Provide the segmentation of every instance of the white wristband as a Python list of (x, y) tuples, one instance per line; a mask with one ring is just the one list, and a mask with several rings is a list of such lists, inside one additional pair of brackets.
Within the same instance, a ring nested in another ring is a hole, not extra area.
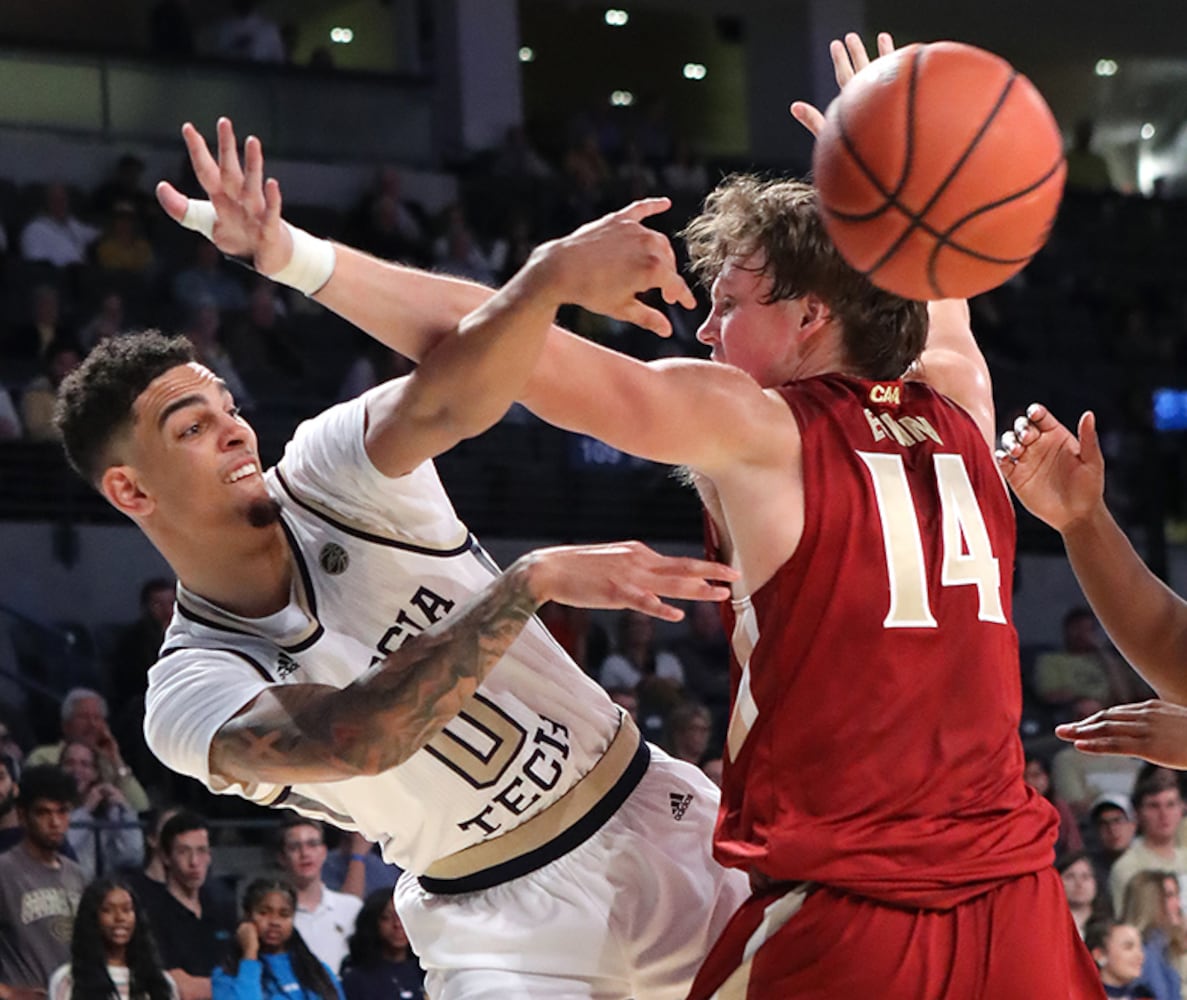
[(290, 261), (279, 271), (268, 276), (272, 280), (293, 288), (311, 297), (328, 282), (335, 268), (336, 256), (333, 244), (327, 240), (315, 237), (307, 232), (284, 222), (292, 237), (293, 249)]
[[(277, 272), (267, 276), (272, 280), (293, 288), (308, 296), (313, 295), (327, 283), (335, 269), (336, 257), (334, 247), (328, 240), (317, 238), (305, 231), (283, 222), (292, 236), (293, 253), (287, 265)], [(214, 206), (207, 200), (189, 199), (186, 211), (180, 223), (183, 227), (200, 233), (211, 240), (216, 216)]]

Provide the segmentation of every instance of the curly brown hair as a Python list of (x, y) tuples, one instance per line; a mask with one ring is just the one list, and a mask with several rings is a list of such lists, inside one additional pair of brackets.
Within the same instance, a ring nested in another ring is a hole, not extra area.
[(729, 259), (759, 258), (773, 285), (764, 304), (816, 294), (840, 321), (846, 359), (857, 375), (876, 380), (899, 378), (919, 356), (927, 341), (928, 321), (926, 304), (901, 298), (878, 288), (843, 261), (823, 227), (818, 192), (807, 182), (741, 174), (729, 176), (707, 197), (703, 211), (682, 230), (694, 274), (708, 287)]

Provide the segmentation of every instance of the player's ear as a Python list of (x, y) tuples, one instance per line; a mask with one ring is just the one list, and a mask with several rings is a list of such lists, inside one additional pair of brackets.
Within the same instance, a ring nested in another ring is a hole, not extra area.
[(801, 309), (800, 316), (799, 332), (803, 335), (811, 335), (826, 325), (833, 319), (833, 313), (830, 307), (816, 294), (810, 292), (803, 295), (799, 300)]
[(142, 489), (136, 469), (129, 465), (112, 465), (105, 470), (100, 482), (100, 491), (115, 508), (130, 517), (141, 517), (150, 512), (153, 506), (153, 500)]

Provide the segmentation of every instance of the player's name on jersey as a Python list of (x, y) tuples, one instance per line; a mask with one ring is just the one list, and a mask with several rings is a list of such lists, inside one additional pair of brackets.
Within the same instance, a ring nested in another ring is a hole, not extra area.
[(888, 413), (875, 414), (869, 408), (862, 408), (875, 442), (890, 438), (903, 447), (909, 447), (927, 440), (943, 445), (941, 437), (925, 417), (901, 414), (896, 417)]

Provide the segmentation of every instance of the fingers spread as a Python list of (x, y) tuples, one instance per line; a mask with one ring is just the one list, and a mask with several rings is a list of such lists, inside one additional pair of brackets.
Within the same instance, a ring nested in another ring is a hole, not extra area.
[(878, 52), (880, 56), (885, 56), (890, 54), (894, 51), (895, 47), (892, 35), (888, 32), (879, 32), (877, 39)]
[(614, 318), (622, 320), (651, 331), (662, 337), (669, 337), (673, 331), (669, 320), (662, 312), (643, 303), (636, 299), (625, 305), (622, 309), (611, 314)]
[(205, 140), (192, 123), (186, 122), (182, 127), (182, 134), (196, 178), (208, 195), (212, 197), (221, 192), (221, 178), (218, 165), (212, 156)]
[(869, 58), (864, 43), (859, 35), (854, 32), (848, 32), (845, 37), (845, 43), (855, 74), (869, 64)]
[(1103, 464), (1103, 457), (1096, 429), (1095, 414), (1091, 411), (1087, 411), (1081, 416), (1078, 426), (1078, 433), (1081, 451), (1081, 459), (1088, 464)]
[(671, 200), (666, 197), (652, 197), (635, 201), (612, 214), (617, 217), (629, 219), (637, 222), (668, 210), (671, 206)]

